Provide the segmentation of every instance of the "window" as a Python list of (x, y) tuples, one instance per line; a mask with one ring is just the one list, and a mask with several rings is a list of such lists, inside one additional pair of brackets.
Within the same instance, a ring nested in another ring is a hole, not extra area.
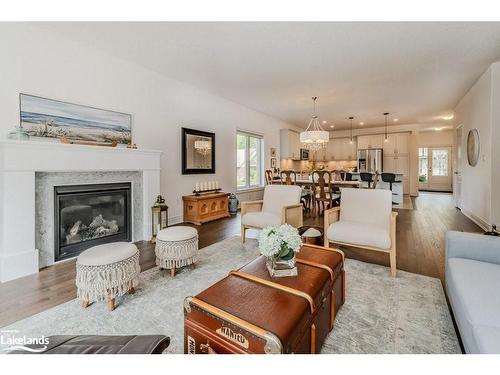
[(237, 190), (262, 186), (262, 137), (242, 132), (238, 132), (236, 141), (237, 145)]
[(422, 183), (427, 183), (428, 181), (428, 148), (419, 148), (418, 151), (419, 173), (419, 182)]
[(448, 176), (448, 162), (449, 164), (448, 157), (448, 149), (432, 149), (432, 176)]

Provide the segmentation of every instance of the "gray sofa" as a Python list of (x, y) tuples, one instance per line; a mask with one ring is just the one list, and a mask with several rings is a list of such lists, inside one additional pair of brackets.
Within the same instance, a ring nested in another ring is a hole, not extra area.
[(446, 237), (446, 274), (445, 279), (447, 293), (466, 353), (500, 353), (500, 237), (486, 236), (485, 235), (450, 231)]

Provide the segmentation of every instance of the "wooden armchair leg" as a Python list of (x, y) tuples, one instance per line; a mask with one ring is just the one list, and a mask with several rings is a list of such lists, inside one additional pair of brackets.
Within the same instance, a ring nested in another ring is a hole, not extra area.
[(246, 229), (242, 224), (241, 229), (241, 243), (245, 243), (246, 237)]
[(390, 261), (391, 275), (392, 277), (396, 277), (397, 268), (396, 265), (396, 249), (394, 248), (392, 248), (389, 254), (390, 256)]

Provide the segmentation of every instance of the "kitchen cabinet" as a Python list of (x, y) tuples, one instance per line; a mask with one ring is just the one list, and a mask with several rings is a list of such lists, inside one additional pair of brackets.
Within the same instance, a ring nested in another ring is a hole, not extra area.
[(285, 159), (300, 160), (300, 150), (301, 146), (299, 133), (288, 129), (281, 129), (280, 132), (280, 158)]
[(395, 155), (399, 154), (408, 155), (409, 151), (408, 143), (409, 143), (409, 133), (394, 133), (392, 134), (388, 134), (387, 142), (383, 142), (383, 147), (384, 155)]
[(355, 139), (351, 145), (350, 138), (333, 138), (329, 141), (326, 152), (326, 156), (327, 160), (338, 161), (356, 160), (357, 156), (356, 142)]
[(409, 159), (408, 155), (388, 155), (384, 154), (383, 159), (383, 172), (396, 173), (403, 174), (403, 194), (409, 194)]
[(360, 149), (364, 149), (383, 148), (384, 139), (384, 135), (380, 134), (375, 134), (377, 135), (373, 135), (359, 136), (357, 138), (357, 148)]

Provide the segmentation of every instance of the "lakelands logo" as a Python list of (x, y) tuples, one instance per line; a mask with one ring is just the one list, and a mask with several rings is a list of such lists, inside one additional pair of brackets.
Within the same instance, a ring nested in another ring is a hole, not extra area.
[(38, 353), (42, 352), (46, 350), (49, 343), (49, 338), (45, 336), (37, 336), (21, 335), (16, 331), (0, 331), (0, 352), (8, 352), (16, 350), (27, 351), (27, 352)]

